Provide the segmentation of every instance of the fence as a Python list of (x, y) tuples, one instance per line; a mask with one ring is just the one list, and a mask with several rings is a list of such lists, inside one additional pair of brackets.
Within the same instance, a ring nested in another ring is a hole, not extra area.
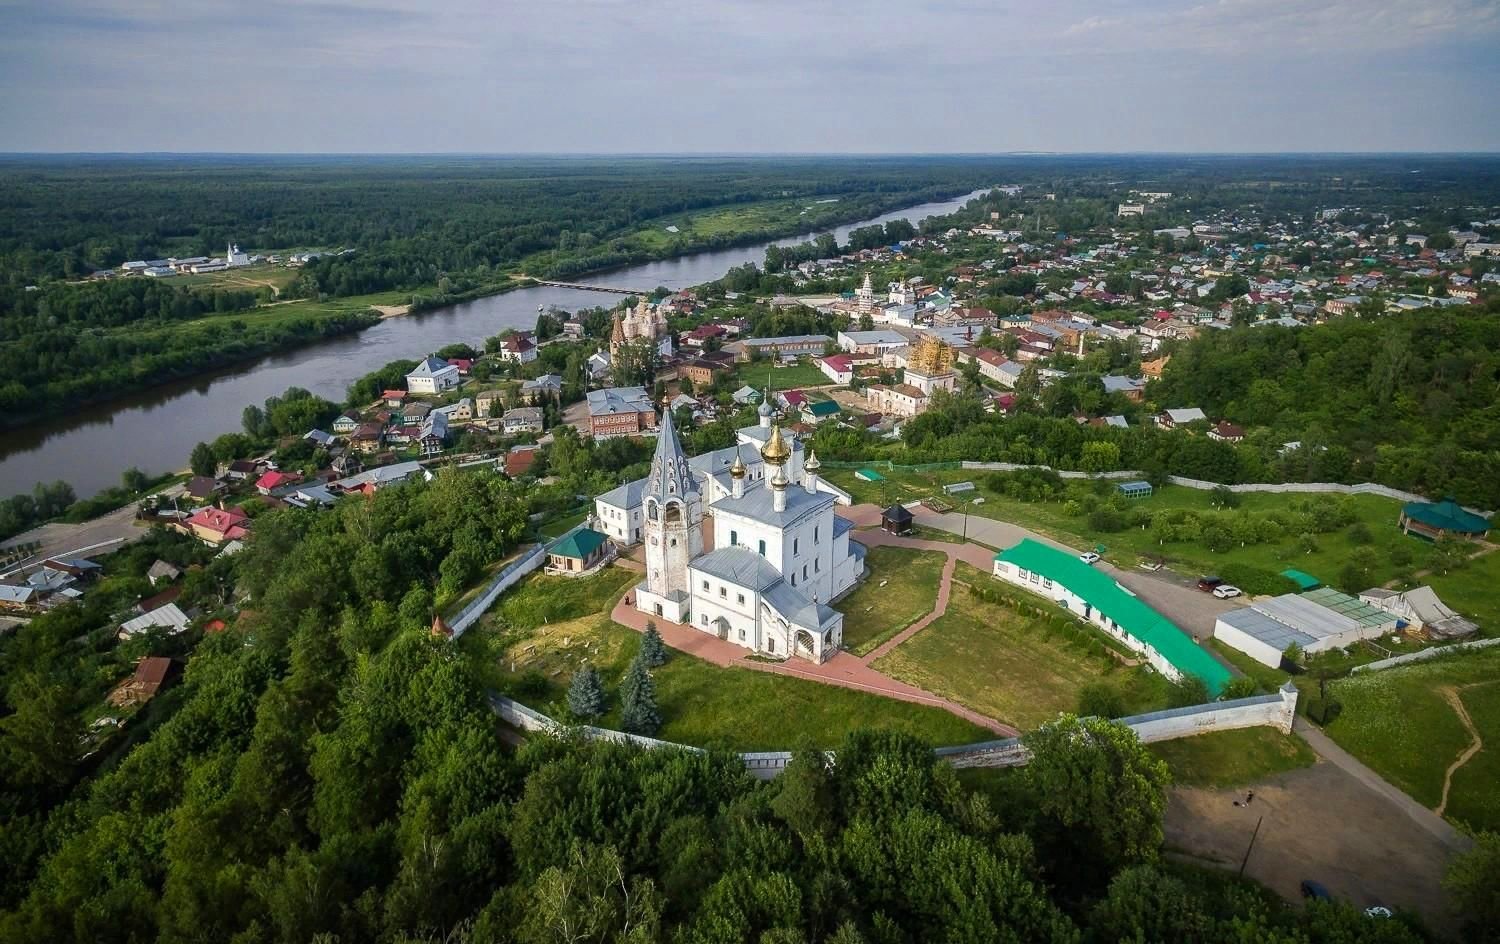
[(1351, 669), (1351, 674), (1381, 670), (1453, 654), (1460, 651), (1482, 649), (1500, 644), (1500, 637), (1428, 648), (1421, 651), (1393, 657), (1357, 666)]
[[(1285, 734), (1291, 732), (1299, 692), (1289, 681), (1275, 694), (1156, 712), (1118, 719), (1133, 730), (1144, 744), (1211, 732), (1272, 725)], [(523, 730), (559, 736), (571, 730), (584, 738), (634, 744), (649, 749), (674, 748), (703, 754), (702, 749), (633, 734), (589, 726), (569, 727), (499, 694), (489, 693), (492, 708), (501, 719)], [(984, 768), (1024, 766), (1030, 757), (1019, 737), (962, 745), (936, 748), (933, 755), (957, 768)], [(746, 752), (739, 755), (748, 773), (759, 779), (771, 780), (785, 770), (794, 755), (789, 751)]]
[(523, 556), (500, 570), (480, 594), (460, 611), (450, 622), (452, 638), (456, 639), (493, 604), (500, 594), (524, 577), (539, 568), (547, 560), (547, 553), (552, 546), (585, 526), (580, 524), (566, 532), (556, 540), (535, 546)]

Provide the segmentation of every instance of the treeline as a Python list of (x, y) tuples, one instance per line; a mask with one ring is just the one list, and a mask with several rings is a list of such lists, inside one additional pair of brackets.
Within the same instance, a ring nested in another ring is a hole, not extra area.
[(264, 323), (252, 323), (231, 316), (194, 325), (107, 332), (64, 328), (52, 329), (0, 345), (0, 368), (8, 379), (0, 388), (0, 427), (15, 426), (86, 405), (292, 347), (354, 331), (379, 322), (378, 314), (364, 312), (286, 318)]
[[(769, 784), (750, 777), (734, 754), (658, 751), (543, 737), (509, 748), (463, 648), (429, 635), (435, 593), (469, 585), (522, 539), (529, 503), (521, 486), (447, 469), (431, 483), (411, 483), (319, 513), (292, 509), (261, 515), (245, 551), (194, 572), (185, 597), (215, 613), (233, 593), (252, 602), (225, 633), (140, 640), (138, 646), (188, 658), (183, 682), (159, 696), (137, 735), (92, 772), (77, 756), (84, 699), (100, 696), (127, 656), (112, 646), (107, 600), (42, 615), (0, 650), (9, 713), (0, 721), (0, 789), (9, 826), (0, 845), (7, 882), (0, 886), (0, 942), (275, 941), (620, 942), (885, 942), (946, 941), (1382, 942), (1409, 944), (1425, 937), (1406, 917), (1374, 923), (1348, 903), (1317, 902), (1295, 909), (1226, 873), (1176, 865), (1162, 856), (1168, 770), (1125, 727), (1068, 716), (1026, 737), (1034, 762), (1021, 770), (962, 776), (934, 758), (930, 746), (894, 732), (859, 731), (834, 744), (836, 764), (820, 751), (800, 750), (785, 774)], [(110, 571), (115, 602), (140, 589), (147, 560), (174, 550), (151, 545)], [(1460, 903), (1482, 902), (1494, 869), (1475, 859), (1461, 864), (1473, 890)]]
[(1465, 503), (1500, 509), (1500, 299), (1482, 306), (1428, 310), (1363, 319), (1346, 318), (1300, 329), (1268, 328), (1208, 332), (1176, 349), (1162, 379), (1148, 390), (1151, 399), (1167, 407), (1199, 406), (1213, 418), (1224, 417), (1251, 430), (1251, 441), (1280, 449), (1286, 441), (1303, 444), (1283, 461), (1293, 480), (1331, 471), (1335, 481), (1369, 481), (1435, 496), (1450, 494)]
[(883, 225), (875, 224), (856, 228), (850, 231), (847, 243), (841, 247), (832, 233), (820, 233), (814, 240), (791, 246), (771, 246), (767, 248), (764, 263), (764, 273), (775, 274), (804, 262), (835, 257), (847, 252), (884, 247), (912, 238), (918, 231), (908, 219), (890, 220)]

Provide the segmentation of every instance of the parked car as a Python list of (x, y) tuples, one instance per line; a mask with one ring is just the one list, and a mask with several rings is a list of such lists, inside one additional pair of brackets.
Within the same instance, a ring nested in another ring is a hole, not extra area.
[(1242, 592), (1239, 588), (1226, 584), (1221, 584), (1212, 590), (1214, 597), (1221, 599), (1228, 599), (1240, 596)]
[(1380, 905), (1374, 905), (1365, 909), (1364, 913), (1367, 917), (1376, 918), (1392, 918), (1394, 915), (1390, 908)]
[(1316, 881), (1310, 880), (1303, 880), (1300, 884), (1301, 892), (1304, 898), (1329, 901), (1332, 901), (1332, 896), (1325, 886)]
[(1099, 554), (1092, 552), (1086, 552), (1079, 555), (1080, 560), (1087, 564), (1092, 565), (1101, 560), (1101, 556)]
[(1200, 577), (1197, 583), (1197, 589), (1207, 592), (1212, 590), (1224, 583), (1223, 579), (1217, 576), (1208, 575)]

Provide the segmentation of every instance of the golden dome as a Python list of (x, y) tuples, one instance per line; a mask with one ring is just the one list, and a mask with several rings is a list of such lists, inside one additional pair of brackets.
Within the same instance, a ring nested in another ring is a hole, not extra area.
[(780, 466), (788, 460), (791, 454), (791, 449), (783, 437), (779, 424), (774, 424), (767, 444), (761, 450), (762, 459), (769, 464)]
[(729, 471), (732, 478), (739, 479), (744, 478), (747, 472), (747, 469), (741, 457), (737, 454), (735, 459)]

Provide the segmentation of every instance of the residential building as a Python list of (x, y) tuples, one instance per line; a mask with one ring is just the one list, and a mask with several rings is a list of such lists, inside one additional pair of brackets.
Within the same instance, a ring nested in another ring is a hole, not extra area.
[(411, 394), (426, 395), (437, 395), (458, 387), (461, 381), (458, 368), (434, 356), (428, 356), (422, 360), (414, 370), (406, 375), (407, 389)]
[(247, 536), (250, 524), (249, 517), (238, 508), (229, 508), (225, 509), (209, 507), (201, 509), (183, 521), (176, 525), (177, 529), (197, 538), (208, 544), (217, 546), (227, 541), (240, 539)]
[(626, 435), (635, 435), (655, 428), (657, 421), (656, 407), (646, 392), (642, 387), (615, 387), (587, 392), (587, 399), (590, 421), (590, 434), (597, 439)]
[(506, 412), (503, 417), (503, 430), (506, 435), (514, 435), (522, 433), (541, 433), (544, 429), (544, 414), (542, 409), (533, 407), (519, 407)]
[(1194, 422), (1207, 421), (1206, 415), (1200, 408), (1186, 408), (1184, 409), (1168, 409), (1157, 415), (1156, 420), (1158, 427), (1165, 429), (1175, 429)]

